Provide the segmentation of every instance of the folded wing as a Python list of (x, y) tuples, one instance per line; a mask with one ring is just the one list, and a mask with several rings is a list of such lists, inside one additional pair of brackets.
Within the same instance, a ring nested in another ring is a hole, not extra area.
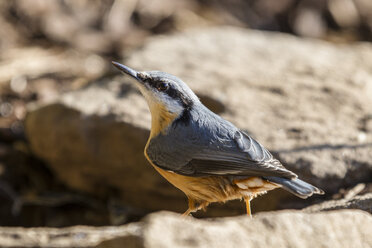
[(171, 153), (180, 156), (189, 155), (190, 157), (184, 165), (177, 168), (164, 166), (164, 163), (155, 163), (159, 166), (164, 169), (173, 171), (179, 174), (197, 177), (202, 176), (230, 175), (233, 176), (268, 176), (289, 178), (289, 179), (298, 177), (294, 173), (284, 168), (280, 162), (271, 155), (271, 153), (255, 140), (243, 132), (239, 130), (234, 133), (230, 140), (226, 140), (226, 136), (220, 143), (217, 139), (210, 143), (205, 147), (198, 150), (194, 150), (194, 146), (184, 147), (182, 152), (175, 153)]

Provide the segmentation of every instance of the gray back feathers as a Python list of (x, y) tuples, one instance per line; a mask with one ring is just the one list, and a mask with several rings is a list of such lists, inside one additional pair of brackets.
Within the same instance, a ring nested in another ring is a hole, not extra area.
[(296, 178), (295, 174), (287, 170), (261, 145), (256, 141), (227, 121), (216, 115), (200, 103), (196, 103), (189, 112), (187, 120), (181, 121), (177, 120), (170, 126), (165, 135), (160, 134), (151, 140), (146, 151), (153, 163), (166, 170), (173, 171), (179, 174), (191, 176), (226, 175), (247, 176), (278, 176), (288, 178)]

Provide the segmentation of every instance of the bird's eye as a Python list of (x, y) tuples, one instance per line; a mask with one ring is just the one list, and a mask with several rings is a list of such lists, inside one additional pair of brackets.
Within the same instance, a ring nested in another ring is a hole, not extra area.
[(169, 88), (169, 84), (164, 82), (159, 82), (156, 87), (157, 89), (157, 90), (161, 91), (165, 91)]

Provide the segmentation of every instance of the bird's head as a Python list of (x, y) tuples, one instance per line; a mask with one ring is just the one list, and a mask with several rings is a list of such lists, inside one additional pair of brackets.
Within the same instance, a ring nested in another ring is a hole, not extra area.
[(126, 66), (116, 62), (112, 62), (114, 66), (118, 68), (122, 72), (131, 76), (137, 81), (137, 85), (147, 101), (152, 115), (152, 125), (160, 125), (160, 130), (166, 126), (167, 126), (175, 120), (182, 117), (183, 115), (187, 114), (186, 111), (191, 111), (194, 105), (200, 103), (199, 99), (189, 87), (180, 79), (168, 73), (156, 71), (150, 71), (138, 72)]

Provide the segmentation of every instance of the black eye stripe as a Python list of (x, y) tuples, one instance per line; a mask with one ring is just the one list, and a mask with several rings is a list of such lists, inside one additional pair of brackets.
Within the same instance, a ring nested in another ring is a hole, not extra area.
[(168, 84), (166, 89), (162, 90), (161, 91), (165, 93), (170, 97), (177, 100), (182, 104), (185, 109), (191, 109), (193, 104), (192, 100), (190, 99), (181, 92), (174, 87), (170, 82), (168, 82), (161, 80), (156, 79), (152, 79), (147, 82), (150, 86), (158, 90), (162, 87), (161, 86), (160, 84)]
[(165, 91), (169, 88), (169, 84), (164, 82), (160, 82), (156, 85), (156, 89), (159, 91)]
[(184, 108), (191, 109), (193, 102), (181, 92), (174, 88), (175, 87), (170, 86), (165, 92), (167, 95), (174, 99), (176, 99), (180, 101)]
[(174, 99), (179, 97), (180, 92), (179, 92), (175, 89), (173, 88), (175, 87), (170, 86), (166, 92), (166, 94), (172, 98), (174, 98)]
[(147, 83), (152, 87), (156, 89), (161, 91), (166, 90), (169, 84), (170, 83), (161, 80), (155, 79), (151, 79), (153, 80), (149, 80), (145, 82)]

